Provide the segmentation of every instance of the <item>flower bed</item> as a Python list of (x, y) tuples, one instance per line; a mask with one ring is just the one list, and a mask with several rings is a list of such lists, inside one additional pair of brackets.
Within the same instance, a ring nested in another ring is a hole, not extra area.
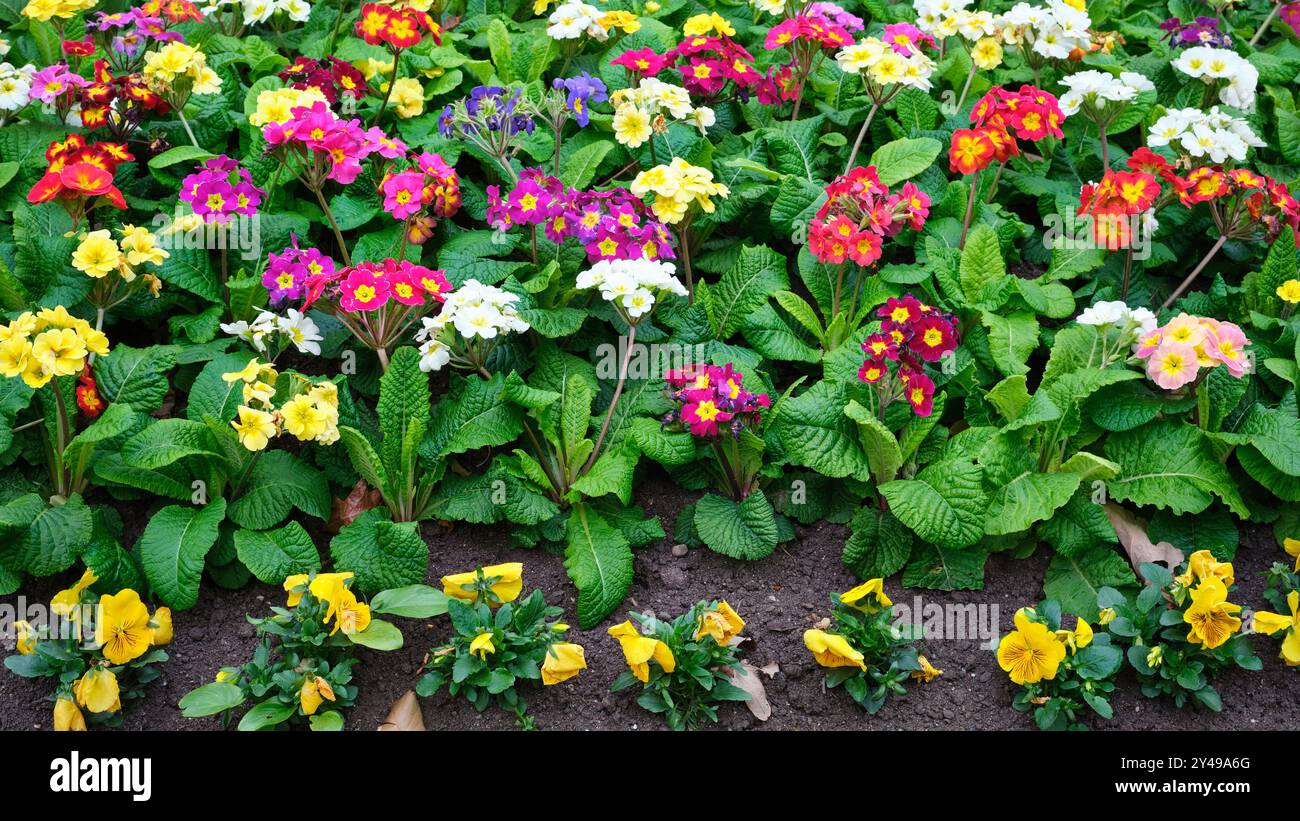
[[(0, 446), (0, 594), (13, 603), (4, 694), (50, 699), (54, 726), (238, 726), (243, 729), (377, 725), (404, 690), (471, 727), (459, 702), (527, 726), (778, 726), (917, 725), (898, 704), (952, 705), (942, 693), (1009, 710), (971, 726), (1146, 726), (1126, 709), (1145, 696), (1172, 727), (1181, 708), (1282, 727), (1295, 705), (1259, 712), (1258, 681), (1292, 695), (1299, 656), (1300, 424), (1296, 408), (1297, 227), (1296, 12), (1289, 4), (1206, 17), (1175, 1), (1159, 14), (1055, 0), (1043, 6), (768, 2), (453, 3), (147, 2), (140, 6), (35, 0), (0, 13), (0, 190), (13, 214), (0, 230)], [(926, 605), (987, 619), (980, 636), (925, 622)], [(601, 720), (547, 706), (609, 689)], [(194, 643), (221, 633), (220, 659)], [(934, 722), (971, 715), (942, 705)]]

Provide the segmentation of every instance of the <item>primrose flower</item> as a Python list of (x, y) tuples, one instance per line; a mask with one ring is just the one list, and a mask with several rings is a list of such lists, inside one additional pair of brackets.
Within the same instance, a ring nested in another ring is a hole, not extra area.
[(647, 193), (652, 193), (651, 209), (660, 220), (668, 224), (680, 223), (685, 219), (692, 204), (697, 204), (706, 213), (712, 213), (715, 209), (714, 197), (726, 198), (730, 193), (727, 186), (714, 181), (712, 172), (704, 168), (692, 165), (679, 157), (674, 157), (669, 164), (656, 166), (637, 175), (630, 188), (633, 194), (644, 199)]
[(253, 183), (251, 173), (236, 161), (222, 154), (203, 162), (195, 172), (185, 177), (182, 183), (179, 199), (191, 206), (194, 214), (208, 223), (228, 223), (232, 215), (253, 216), (265, 195), (265, 191)]
[(743, 375), (728, 364), (724, 366), (693, 365), (681, 370), (670, 370), (666, 376), (671, 398), (678, 406), (667, 416), (665, 423), (687, 429), (695, 436), (703, 438), (714, 438), (726, 433), (736, 437), (743, 429), (756, 427), (761, 423), (761, 413), (770, 406), (770, 399), (766, 393), (754, 394), (743, 387)]
[(1217, 87), (1219, 101), (1231, 107), (1247, 111), (1254, 107), (1259, 74), (1254, 65), (1230, 48), (1201, 45), (1188, 48), (1179, 53), (1172, 64), (1175, 69), (1188, 76), (1200, 80), (1213, 87)]

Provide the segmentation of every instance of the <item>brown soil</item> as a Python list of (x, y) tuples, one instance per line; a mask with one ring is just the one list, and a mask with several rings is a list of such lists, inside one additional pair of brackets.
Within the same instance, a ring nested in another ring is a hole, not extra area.
[[(802, 631), (827, 614), (828, 593), (850, 588), (856, 581), (840, 562), (840, 550), (848, 531), (841, 525), (798, 526), (796, 539), (758, 563), (741, 563), (701, 549), (675, 558), (670, 537), (638, 551), (635, 582), (625, 606), (594, 630), (572, 632), (573, 639), (587, 647), (588, 670), (562, 685), (527, 692), (531, 713), (540, 729), (659, 729), (663, 722), (634, 704), (634, 693), (610, 694), (609, 687), (624, 665), (620, 651), (604, 630), (631, 609), (674, 616), (702, 598), (726, 598), (747, 621), (745, 657), (759, 666), (776, 661), (781, 671), (765, 683), (774, 714), (765, 724), (756, 720), (742, 704), (726, 705), (721, 712), (721, 726), (730, 729), (840, 730), (855, 729), (1031, 729), (1031, 719), (1010, 709), (1012, 691), (988, 647), (977, 640), (930, 641), (925, 652), (945, 673), (931, 684), (912, 686), (906, 696), (892, 699), (876, 717), (868, 716), (842, 692), (824, 690), (822, 672), (802, 645)], [(234, 593), (205, 582), (198, 607), (175, 615), (175, 636), (163, 676), (126, 715), (126, 729), (219, 729), (218, 719), (186, 720), (175, 705), (187, 691), (210, 680), (218, 667), (243, 663), (257, 641), (244, 614), (261, 614), (284, 594), (257, 583)], [(1263, 672), (1227, 671), (1216, 681), (1225, 709), (1218, 714), (1143, 698), (1131, 676), (1123, 676), (1114, 701), (1115, 719), (1092, 722), (1095, 727), (1133, 730), (1300, 729), (1300, 671), (1287, 669), (1277, 657), (1276, 644), (1255, 636)], [(512, 548), (506, 528), (459, 526), (447, 533), (431, 524), (424, 529), (431, 549), (430, 578), (502, 561), (524, 561), (526, 590), (538, 587), (572, 616), (575, 596), (558, 555)], [(424, 653), (449, 630), (445, 619), (422, 622), (398, 619), (407, 645), (396, 653), (361, 651), (354, 679), (361, 693), (347, 720), (351, 729), (374, 729), (383, 719), (393, 701), (414, 685)], [(903, 591), (895, 579), (886, 589), (899, 602), (918, 594), (927, 602), (999, 605), (1002, 631), (1008, 629), (1014, 610), (1041, 597), (1041, 581), (1047, 561), (1043, 554), (1020, 560), (997, 554), (988, 560), (983, 591)], [(0, 730), (43, 729), (50, 727), (49, 681), (23, 679), (0, 669)], [(1248, 530), (1237, 555), (1238, 602), (1262, 606), (1262, 574), (1281, 554), (1266, 529)], [(511, 729), (514, 718), (493, 708), (482, 714), (444, 692), (421, 703), (428, 729)], [(656, 478), (641, 487), (638, 502), (670, 528), (680, 508), (696, 497)], [(65, 581), (32, 583), (26, 595), (46, 599)]]

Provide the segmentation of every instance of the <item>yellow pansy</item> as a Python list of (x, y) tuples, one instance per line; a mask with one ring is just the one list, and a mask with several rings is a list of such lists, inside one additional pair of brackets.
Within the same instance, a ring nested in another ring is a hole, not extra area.
[(1117, 615), (1116, 611), (1112, 608), (1107, 607), (1100, 610), (1098, 614), (1098, 623), (1103, 626), (1110, 624), (1115, 619)]
[(238, 681), (239, 675), (237, 671), (227, 670), (223, 669), (218, 671), (214, 677), (214, 683), (235, 683)]
[(1184, 620), (1190, 627), (1187, 639), (1190, 643), (1201, 645), (1208, 649), (1213, 649), (1225, 643), (1241, 626), (1241, 620), (1235, 615), (1242, 608), (1227, 601), (1227, 589), (1223, 581), (1215, 577), (1205, 578), (1192, 592), (1192, 603), (1184, 612)]
[(1177, 581), (1185, 587), (1191, 587), (1197, 583), (1209, 578), (1215, 578), (1223, 582), (1224, 586), (1231, 586), (1234, 582), (1234, 572), (1233, 565), (1229, 562), (1220, 562), (1216, 560), (1211, 552), (1207, 550), (1199, 550), (1190, 555), (1186, 571), (1181, 575), (1177, 577)]
[[(497, 578), (490, 588), (502, 603), (515, 600), (522, 590), (522, 582), (523, 564), (517, 561), (482, 567), (483, 576), (488, 579)], [(471, 571), (442, 577), (441, 582), (446, 596), (471, 601), (475, 599), (477, 594), (472, 588), (477, 578), (477, 571)]]
[(329, 682), (320, 676), (309, 676), (303, 684), (300, 690), (300, 702), (304, 715), (313, 716), (324, 700), (335, 701), (336, 697)]
[(119, 686), (115, 675), (109, 669), (96, 667), (88, 671), (72, 686), (78, 705), (93, 713), (116, 712), (121, 708)]
[(579, 672), (587, 667), (584, 648), (578, 644), (561, 642), (550, 645), (541, 669), (543, 685), (554, 685), (576, 676)]
[(87, 727), (84, 716), (74, 701), (70, 698), (62, 697), (56, 700), (53, 713), (54, 727), (55, 732), (68, 731), (86, 731)]
[(1296, 559), (1294, 572), (1300, 572), (1300, 540), (1291, 538), (1285, 538), (1283, 546), (1286, 553)]
[(662, 641), (653, 637), (641, 635), (629, 620), (608, 629), (608, 634), (619, 641), (627, 663), (634, 676), (644, 684), (649, 681), (649, 661), (657, 662), (665, 673), (672, 673), (675, 669), (675, 659), (669, 647)]
[(1020, 685), (1054, 679), (1061, 662), (1066, 654), (1066, 646), (1043, 624), (1031, 621), (1027, 612), (1022, 609), (1015, 614), (1014, 621), (1016, 629), (1002, 638), (997, 653), (999, 666), (1008, 673), (1013, 682)]
[(705, 612), (701, 615), (693, 639), (698, 640), (706, 635), (713, 637), (717, 644), (726, 645), (744, 628), (745, 623), (726, 601), (721, 601), (716, 608)]
[(1289, 616), (1269, 612), (1259, 611), (1254, 614), (1255, 630), (1266, 635), (1271, 635), (1280, 630), (1286, 630), (1281, 649), (1281, 656), (1288, 666), (1300, 666), (1300, 591), (1293, 590), (1288, 594), (1287, 601), (1290, 612)]
[(87, 569), (77, 583), (71, 587), (56, 594), (51, 601), (51, 610), (56, 614), (65, 618), (71, 616), (76, 606), (80, 604), (82, 592), (99, 580), (92, 570)]
[(28, 621), (22, 620), (14, 622), (14, 627), (16, 639), (16, 648), (19, 654), (24, 655), (29, 655), (34, 652), (37, 643), (35, 632)]
[(806, 648), (813, 653), (815, 659), (821, 666), (830, 668), (839, 667), (856, 667), (865, 671), (866, 667), (863, 654), (852, 647), (844, 637), (817, 629), (809, 629), (804, 632), (803, 638)]
[(841, 602), (864, 612), (874, 612), (880, 607), (887, 607), (892, 605), (892, 601), (886, 596), (883, 590), (883, 578), (876, 578), (867, 581), (840, 595)]
[(924, 683), (929, 683), (942, 674), (943, 671), (933, 666), (925, 655), (918, 655), (918, 662), (922, 668), (911, 673), (911, 678)]
[(155, 631), (149, 624), (150, 618), (147, 608), (142, 602), (137, 592), (128, 588), (114, 595), (103, 595), (99, 601), (95, 629), (95, 640), (108, 660), (117, 665), (125, 664), (141, 656), (152, 646)]
[(173, 629), (172, 614), (169, 607), (159, 607), (154, 613), (152, 621), (154, 626), (153, 646), (164, 646), (170, 644), (173, 638)]
[(492, 641), (493, 636), (493, 632), (483, 632), (476, 636), (470, 643), (470, 652), (485, 660), (487, 655), (495, 653), (495, 647)]
[(1084, 619), (1078, 618), (1075, 631), (1063, 629), (1055, 631), (1056, 637), (1066, 645), (1072, 655), (1090, 644), (1094, 635), (1092, 628)]

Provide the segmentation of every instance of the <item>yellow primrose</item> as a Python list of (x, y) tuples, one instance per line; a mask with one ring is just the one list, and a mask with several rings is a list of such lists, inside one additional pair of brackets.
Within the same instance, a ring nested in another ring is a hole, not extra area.
[(1300, 280), (1290, 279), (1278, 286), (1275, 292), (1278, 297), (1287, 303), (1294, 304), (1300, 303)]
[(336, 697), (329, 682), (320, 676), (309, 676), (304, 682), (300, 690), (300, 702), (304, 715), (309, 716), (314, 715), (324, 700), (335, 701)]
[(42, 332), (33, 339), (31, 356), (40, 362), (43, 368), (56, 376), (69, 376), (80, 373), (84, 366), (87, 350), (84, 342), (75, 330), (70, 328), (61, 329), (54, 328)]
[(123, 261), (121, 251), (107, 229), (94, 231), (84, 234), (72, 256), (72, 266), (93, 278), (102, 278), (120, 267)]
[(284, 429), (301, 441), (310, 441), (323, 433), (327, 426), (327, 417), (316, 406), (311, 397), (305, 394), (300, 394), (282, 405), (280, 409)]
[(238, 409), (239, 419), (230, 421), (231, 426), (236, 430), (240, 442), (247, 450), (256, 452), (265, 449), (270, 441), (277, 433), (275, 417), (270, 413), (241, 405)]
[(420, 115), (424, 109), (424, 90), (419, 81), (411, 77), (404, 77), (396, 80), (393, 86), (390, 99), (398, 116), (403, 119), (409, 119)]
[(72, 686), (78, 705), (93, 713), (115, 712), (121, 709), (119, 685), (114, 673), (104, 667), (95, 667), (88, 671)]
[[(490, 586), (493, 592), (502, 603), (515, 600), (522, 590), (522, 582), (523, 564), (518, 562), (510, 562), (481, 568), (484, 578), (489, 579), (494, 578), (498, 579)], [(476, 598), (476, 592), (471, 588), (477, 578), (477, 571), (472, 571), (444, 576), (441, 580), (446, 596), (471, 601)]]
[(839, 667), (856, 667), (865, 671), (866, 667), (863, 654), (852, 647), (844, 637), (816, 629), (808, 629), (803, 634), (804, 644), (821, 666), (830, 668)]
[(735, 36), (735, 30), (728, 20), (715, 12), (698, 14), (687, 19), (683, 26), (683, 34), (689, 37), (706, 35), (713, 32), (730, 37)]
[(19, 654), (24, 655), (29, 655), (34, 652), (37, 641), (35, 632), (29, 622), (24, 620), (14, 622), (14, 627), (16, 638), (16, 648)]
[(122, 236), (120, 243), (121, 249), (126, 253), (128, 265), (137, 265), (148, 263), (155, 265), (159, 265), (170, 256), (168, 251), (157, 246), (157, 241), (155, 235), (145, 228), (127, 224), (120, 229)]
[(493, 636), (493, 632), (483, 632), (476, 636), (470, 643), (470, 652), (479, 656), (479, 658), (485, 660), (487, 655), (495, 653), (495, 647), (492, 641)]
[(152, 621), (154, 628), (153, 646), (164, 646), (171, 643), (173, 636), (173, 629), (172, 614), (169, 607), (159, 607), (154, 613)]
[(924, 683), (929, 683), (942, 674), (943, 671), (933, 666), (925, 655), (918, 655), (918, 661), (921, 669), (911, 672), (911, 678)]
[(718, 645), (727, 645), (744, 628), (745, 623), (726, 601), (720, 601), (716, 609), (706, 611), (701, 615), (693, 639), (698, 640), (706, 635), (713, 637)]
[(983, 37), (972, 46), (970, 54), (975, 65), (982, 70), (991, 70), (996, 68), (1003, 62), (1003, 50), (1001, 45), (995, 37)]
[(1242, 608), (1227, 601), (1227, 589), (1223, 581), (1215, 577), (1205, 578), (1192, 592), (1192, 603), (1184, 612), (1184, 622), (1191, 626), (1187, 638), (1190, 643), (1201, 645), (1208, 649), (1213, 649), (1225, 643), (1241, 626), (1242, 622), (1235, 614)]
[(99, 580), (92, 570), (87, 569), (77, 583), (71, 587), (56, 594), (51, 601), (51, 610), (56, 614), (65, 618), (71, 616), (76, 606), (80, 604), (82, 592)]
[(1011, 680), (1017, 684), (1036, 683), (1045, 679), (1050, 680), (1054, 678), (1061, 662), (1066, 654), (1066, 646), (1045, 625), (1030, 620), (1028, 612), (1023, 609), (1015, 614), (1014, 621), (1016, 629), (1002, 638), (997, 653), (999, 666), (1008, 673)]
[(1286, 631), (1280, 654), (1288, 666), (1300, 666), (1300, 591), (1293, 590), (1288, 595), (1287, 600), (1290, 616), (1261, 611), (1257, 611), (1254, 615), (1255, 630), (1266, 635), (1271, 635), (1280, 630)]
[(117, 665), (125, 664), (143, 655), (153, 644), (155, 630), (150, 625), (149, 613), (136, 591), (128, 588), (114, 595), (105, 595), (100, 598), (97, 613), (95, 629), (95, 640), (108, 660)]
[(16, 336), (3, 340), (0, 344), (0, 373), (7, 378), (17, 377), (23, 374), (27, 369), (32, 347), (28, 339)]
[(864, 612), (874, 612), (880, 607), (887, 607), (892, 605), (892, 601), (886, 596), (883, 590), (883, 578), (876, 578), (867, 581), (840, 595), (841, 602)]
[(86, 731), (87, 727), (84, 716), (74, 701), (70, 698), (62, 697), (56, 700), (53, 713), (54, 731), (58, 732), (67, 731)]
[(635, 33), (643, 27), (636, 15), (631, 12), (623, 10), (616, 10), (604, 13), (597, 21), (599, 26), (611, 32), (616, 29), (620, 30), (626, 34)]
[(584, 648), (578, 644), (560, 642), (549, 646), (541, 671), (543, 684), (547, 686), (557, 684), (575, 676), (582, 670), (587, 668)]
[(629, 620), (608, 629), (608, 634), (619, 641), (627, 663), (634, 676), (643, 683), (647, 683), (649, 679), (649, 661), (657, 662), (665, 673), (672, 673), (675, 669), (675, 659), (669, 647), (662, 641), (653, 637), (641, 635)]

